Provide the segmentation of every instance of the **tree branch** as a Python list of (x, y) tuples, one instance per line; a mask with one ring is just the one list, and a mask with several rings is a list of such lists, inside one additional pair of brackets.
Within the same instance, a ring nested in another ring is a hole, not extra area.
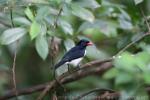
[(102, 88), (97, 88), (95, 89), (94, 89), (82, 94), (74, 99), (72, 100), (79, 100), (84, 97), (94, 92), (99, 92), (101, 94), (105, 93), (106, 91), (112, 93), (116, 92), (115, 91), (110, 89)]
[(130, 43), (121, 50), (114, 56), (116, 56), (120, 55), (122, 53), (128, 48), (142, 39), (147, 36), (150, 35), (150, 33), (148, 32), (145, 33), (141, 35), (141, 37), (136, 39)]
[[(103, 60), (98, 60), (87, 63), (80, 67), (82, 68), (76, 72), (75, 72), (71, 74), (70, 74), (67, 72), (62, 75), (58, 77), (59, 82), (62, 84), (66, 84), (80, 79), (88, 76), (96, 74), (100, 74), (102, 75), (103, 73), (111, 68), (112, 68), (112, 60), (115, 58), (111, 58)], [(35, 86), (31, 87), (32, 88), (27, 88), (19, 90), (18, 91), (18, 96), (21, 95), (25, 95), (30, 94), (34, 92), (42, 91), (43, 90), (42, 94), (40, 95), (38, 99), (39, 99), (39, 100), (45, 96), (47, 92), (56, 87), (59, 86), (56, 81), (57, 80), (52, 80), (52, 81), (48, 83)], [(15, 93), (14, 90), (10, 90), (10, 91), (5, 94), (5, 95), (0, 97), (0, 100), (5, 100), (9, 98), (15, 97)], [(143, 38), (141, 38), (137, 40), (136, 39), (136, 43), (138, 41), (142, 39), (148, 35), (150, 34), (148, 32), (144, 34), (147, 34), (141, 37)], [(131, 43), (131, 45), (126, 47), (124, 47), (126, 48), (120, 51), (122, 52), (118, 54), (120, 54), (128, 48), (135, 43), (135, 42), (133, 43)], [(150, 87), (146, 88), (146, 89), (150, 94), (150, 88), (148, 88)]]
[[(65, 84), (81, 79), (81, 78), (96, 74), (103, 74), (104, 72), (112, 67), (112, 62), (111, 64), (112, 58), (104, 60), (100, 61), (100, 60), (90, 62), (82, 66), (82, 69), (69, 75), (69, 73), (67, 72), (63, 75), (59, 76), (58, 79), (61, 82), (59, 83)], [(31, 94), (32, 93), (41, 91), (47, 88), (48, 86), (48, 91), (47, 89), (46, 93), (50, 90), (58, 86), (59, 86), (56, 81), (57, 80), (52, 80), (52, 81), (48, 83), (42, 84), (28, 88), (17, 90), (18, 92), (18, 96), (23, 95)], [(15, 97), (15, 95), (16, 95), (14, 90), (10, 90), (10, 91), (5, 94), (5, 95), (0, 97), (0, 100), (6, 100), (10, 98)]]
[[(122, 53), (131, 46), (145, 37), (149, 35), (150, 35), (149, 31), (148, 33), (147, 31), (146, 33), (141, 36), (141, 37), (130, 43), (122, 49), (114, 56), (112, 56), (114, 57), (107, 60), (113, 60), (113, 58), (114, 58)], [(37, 99), (38, 100), (42, 100), (42, 99), (51, 88), (52, 87), (48, 86), (46, 88), (40, 95)], [(88, 63), (87, 66), (89, 65), (90, 67), (91, 63)], [(101, 60), (100, 63), (97, 64), (101, 64)], [(103, 61), (102, 60), (102, 62), (103, 62)], [(104, 60), (104, 62), (105, 62), (105, 61)], [(83, 65), (83, 67), (84, 67), (84, 66)], [(92, 69), (91, 68), (91, 70), (92, 70)], [(57, 80), (58, 80), (58, 79), (57, 78)]]

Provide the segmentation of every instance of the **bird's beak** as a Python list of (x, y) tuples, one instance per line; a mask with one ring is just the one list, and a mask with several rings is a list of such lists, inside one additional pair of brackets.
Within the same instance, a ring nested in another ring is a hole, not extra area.
[(88, 42), (87, 45), (88, 46), (93, 45), (93, 43), (92, 42)]

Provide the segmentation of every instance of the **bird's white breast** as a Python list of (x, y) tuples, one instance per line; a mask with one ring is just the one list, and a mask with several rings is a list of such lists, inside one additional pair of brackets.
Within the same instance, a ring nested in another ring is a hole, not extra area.
[[(70, 64), (74, 66), (78, 66), (78, 65), (81, 61), (83, 58), (82, 56), (81, 58), (75, 59), (71, 61), (66, 63), (66, 64)], [(86, 54), (86, 49), (84, 55), (85, 57)]]
[(68, 63), (74, 66), (78, 66), (78, 65), (81, 61), (83, 58), (80, 58), (73, 60), (70, 62)]
[(86, 54), (86, 49), (84, 55), (85, 57)]

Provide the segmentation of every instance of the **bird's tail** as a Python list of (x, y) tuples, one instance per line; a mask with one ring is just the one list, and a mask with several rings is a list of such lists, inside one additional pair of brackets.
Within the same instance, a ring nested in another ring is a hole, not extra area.
[(60, 80), (57, 80), (56, 73), (56, 69), (61, 66), (61, 65), (65, 63), (66, 62), (62, 62), (62, 61), (58, 63), (54, 66), (53, 76), (56, 81), (64, 90), (65, 91), (66, 91), (65, 87), (58, 81)]

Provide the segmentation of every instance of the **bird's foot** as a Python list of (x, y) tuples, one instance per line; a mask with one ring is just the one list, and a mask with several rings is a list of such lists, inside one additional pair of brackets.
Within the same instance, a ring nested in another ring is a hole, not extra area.
[(74, 68), (73, 72), (76, 72), (80, 70), (82, 68), (78, 67), (75, 67), (77, 68)]

